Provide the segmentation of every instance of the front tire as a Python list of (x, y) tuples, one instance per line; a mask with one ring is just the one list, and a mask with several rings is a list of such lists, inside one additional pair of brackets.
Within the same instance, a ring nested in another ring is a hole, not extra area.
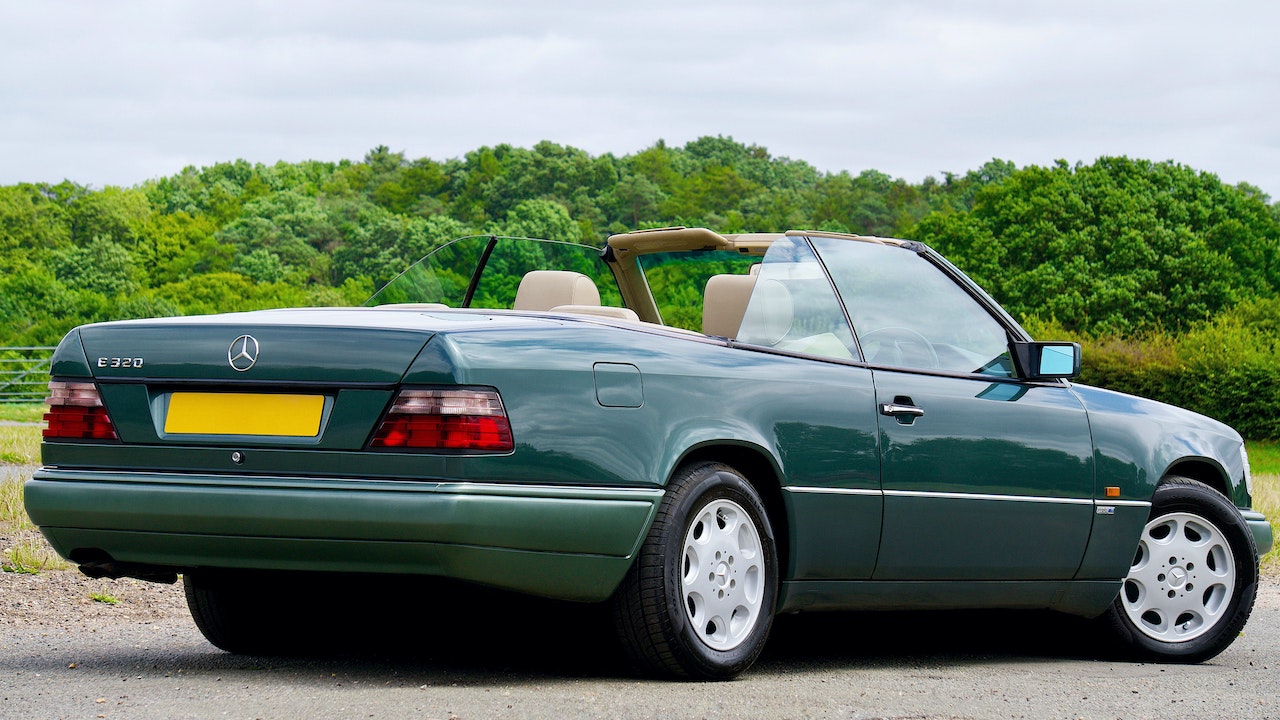
[(1104, 617), (1123, 647), (1140, 659), (1162, 662), (1196, 663), (1214, 657), (1228, 647), (1240, 633), (1251, 612), (1256, 595), (1259, 559), (1253, 537), (1235, 506), (1219, 493), (1201, 482), (1173, 476), (1163, 481), (1154, 493), (1150, 518), (1143, 530), (1134, 560), (1119, 594)]
[(703, 680), (729, 679), (748, 669), (760, 655), (770, 630), (777, 595), (778, 569), (773, 532), (759, 494), (735, 469), (721, 463), (699, 463), (682, 468), (673, 479), (639, 554), (613, 599), (614, 620), (620, 639), (633, 661), (643, 669), (656, 674)]

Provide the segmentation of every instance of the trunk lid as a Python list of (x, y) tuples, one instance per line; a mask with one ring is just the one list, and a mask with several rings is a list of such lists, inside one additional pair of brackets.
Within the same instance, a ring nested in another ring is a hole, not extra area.
[[(196, 469), (190, 454), (172, 454), (180, 447), (229, 448), (230, 462), (246, 466), (216, 469), (254, 470), (244, 457), (266, 463), (263, 451), (364, 450), (410, 367), (437, 332), (470, 332), (532, 326), (553, 327), (562, 321), (512, 314), (403, 308), (298, 309), (104, 323), (78, 328), (79, 346), (120, 444), (80, 444), (60, 438), (45, 444), (45, 463), (112, 465), (125, 460), (115, 452), (128, 450), (128, 463), (164, 469)], [(66, 341), (55, 357), (54, 378), (74, 384), (83, 370)], [(432, 377), (447, 378), (450, 372), (444, 367)]]
[(214, 446), (340, 450), (363, 449), (404, 374), (441, 324), (423, 313), (361, 309), (301, 309), (107, 323), (80, 328), (79, 333), (82, 348), (120, 442), (127, 446)]
[(98, 380), (263, 383), (306, 384), (319, 383), (362, 384), (395, 384), (436, 330), (420, 314), (388, 311), (323, 309), (276, 311), (110, 323), (81, 327), (80, 337), (91, 370)]

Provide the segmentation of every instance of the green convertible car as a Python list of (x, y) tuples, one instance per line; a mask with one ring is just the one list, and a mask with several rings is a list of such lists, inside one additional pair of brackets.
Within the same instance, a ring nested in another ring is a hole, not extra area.
[(1250, 470), (1241, 436), (1219, 422), (1168, 405), (1070, 383), (1080, 370), (1079, 346), (1034, 340), (982, 290), (931, 249), (916, 242), (818, 232), (722, 235), (703, 229), (667, 228), (614, 235), (603, 248), (500, 237), (467, 237), (437, 249), (358, 308), (312, 308), (93, 324), (70, 331), (54, 354), (42, 466), (26, 486), (26, 509), (53, 546), (90, 576), (184, 582), (192, 617), (210, 642), (232, 652), (270, 652), (288, 641), (290, 608), (306, 604), (284, 584), (262, 591), (262, 577), (359, 573), (436, 575), (556, 599), (610, 603), (620, 639), (638, 665), (653, 673), (695, 678), (732, 678), (757, 659), (777, 613), (852, 609), (1045, 608), (1098, 619), (1135, 658), (1193, 663), (1219, 654), (1241, 632), (1255, 600), (1259, 554), (1272, 546), (1271, 525), (1251, 507)]

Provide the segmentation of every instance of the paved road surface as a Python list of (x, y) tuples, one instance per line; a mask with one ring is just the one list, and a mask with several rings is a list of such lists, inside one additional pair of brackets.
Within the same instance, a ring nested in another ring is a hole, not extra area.
[[(1071, 619), (1036, 613), (885, 614), (823, 615), (781, 618), (763, 660), (748, 675), (729, 683), (672, 683), (636, 678), (613, 653), (608, 634), (596, 624), (601, 618), (560, 607), (492, 602), (450, 612), (420, 597), (402, 597), (388, 607), (379, 600), (354, 612), (334, 610), (315, 630), (332, 637), (355, 637), (331, 655), (290, 658), (243, 657), (222, 653), (205, 642), (188, 618), (175, 613), (150, 621), (98, 611), (78, 618), (72, 606), (66, 623), (0, 623), (0, 718), (553, 718), (1280, 718), (1280, 582), (1273, 578), (1265, 584), (1246, 634), (1216, 660), (1200, 666), (1160, 666), (1097, 659), (1090, 648), (1089, 628)], [(313, 598), (316, 603), (346, 602), (336, 596)]]

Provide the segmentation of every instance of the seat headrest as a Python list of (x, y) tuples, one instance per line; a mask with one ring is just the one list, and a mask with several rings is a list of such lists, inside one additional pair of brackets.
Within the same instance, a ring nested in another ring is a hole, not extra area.
[(600, 305), (599, 291), (591, 279), (580, 273), (569, 271), (552, 271), (540, 270), (526, 273), (518, 286), (513, 309), (520, 310), (546, 311), (558, 306), (567, 305)]
[(704, 294), (702, 329), (704, 334), (731, 338), (736, 338), (757, 278), (753, 275), (722, 274), (713, 276), (708, 279)]

